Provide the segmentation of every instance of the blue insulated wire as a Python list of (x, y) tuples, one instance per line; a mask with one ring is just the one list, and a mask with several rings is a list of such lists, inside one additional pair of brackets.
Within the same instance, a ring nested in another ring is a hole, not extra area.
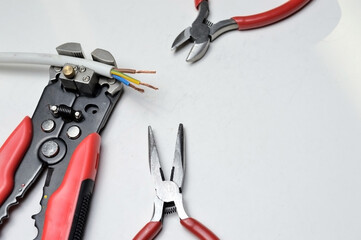
[(131, 85), (130, 84), (129, 81), (128, 81), (125, 79), (121, 77), (116, 75), (112, 75), (113, 78), (121, 82), (127, 86)]

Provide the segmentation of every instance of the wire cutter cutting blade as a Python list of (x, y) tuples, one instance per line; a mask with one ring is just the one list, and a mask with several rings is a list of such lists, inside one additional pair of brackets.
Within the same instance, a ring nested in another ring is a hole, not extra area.
[(238, 16), (220, 21), (214, 24), (207, 20), (209, 13), (209, 9), (208, 0), (195, 0), (195, 6), (198, 10), (198, 15), (196, 19), (192, 24), (192, 26), (185, 29), (177, 36), (172, 45), (172, 50), (179, 48), (187, 42), (193, 41), (194, 43), (190, 51), (186, 60), (188, 62), (195, 62), (202, 58), (206, 53), (211, 42), (224, 33), (233, 30), (245, 30), (263, 27), (279, 21), (295, 13), (312, 0), (291, 0), (275, 8), (265, 12), (247, 16)]

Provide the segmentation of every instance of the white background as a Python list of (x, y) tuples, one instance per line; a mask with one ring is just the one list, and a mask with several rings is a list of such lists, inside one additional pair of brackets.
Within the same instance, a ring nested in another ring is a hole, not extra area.
[[(184, 202), (189, 215), (201, 221), (222, 239), (273, 240), (318, 240), (361, 239), (361, 107), (360, 58), (361, 48), (361, 1), (315, 0), (304, 9), (287, 20), (265, 28), (241, 32), (229, 32), (212, 43), (206, 56), (194, 65), (184, 62), (191, 45), (175, 53), (170, 51), (171, 44), (180, 31), (191, 24), (197, 14), (192, 0), (112, 1), (49, 1), (45, 0), (23, 1), (1, 0), (0, 5), (0, 51), (14, 51), (56, 53), (55, 48), (64, 42), (80, 42), (88, 58), (94, 48), (104, 48), (113, 53), (119, 66), (141, 69), (157, 69), (157, 75), (137, 75), (142, 80), (158, 86), (160, 91), (147, 90), (144, 95), (127, 88), (102, 135), (102, 149), (100, 166), (91, 209), (84, 239), (130, 239), (151, 219), (154, 190), (148, 167), (147, 140), (147, 125), (153, 126), (164, 171), (168, 177), (172, 161), (178, 124), (183, 123), (185, 128), (187, 153), (186, 179), (184, 186)], [(4, 141), (25, 115), (31, 116), (48, 78), (48, 67), (1, 65), (0, 70), (0, 144)], [(32, 239), (37, 235), (31, 215), (39, 211), (39, 203), (42, 193), (43, 178), (11, 213), (9, 221), (0, 230), (0, 238), (5, 240)], [(246, 15), (267, 10), (285, 2), (285, 0), (229, 0), (210, 2), (210, 20), (215, 22), (237, 15)], [(165, 218), (162, 232), (156, 239), (196, 239), (180, 225), (176, 214)]]

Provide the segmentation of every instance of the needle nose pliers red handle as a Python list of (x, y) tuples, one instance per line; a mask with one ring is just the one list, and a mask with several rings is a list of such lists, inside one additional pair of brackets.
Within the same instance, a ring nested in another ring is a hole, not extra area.
[(174, 41), (172, 45), (172, 49), (176, 49), (185, 43), (190, 40), (194, 41), (193, 46), (186, 60), (188, 62), (196, 62), (204, 56), (208, 49), (210, 42), (214, 40), (219, 36), (224, 33), (231, 30), (245, 30), (263, 27), (279, 21), (295, 13), (312, 0), (291, 0), (275, 8), (265, 12), (247, 16), (237, 16), (214, 24), (207, 20), (209, 13), (208, 0), (195, 0), (195, 6), (199, 11), (198, 15), (192, 26), (187, 28), (180, 33)]
[(148, 129), (149, 155), (150, 172), (153, 178), (156, 195), (154, 201), (154, 210), (152, 218), (137, 234), (132, 240), (153, 240), (161, 230), (162, 226), (162, 222), (164, 214), (177, 212), (180, 219), (180, 223), (196, 237), (201, 240), (219, 240), (219, 238), (210, 230), (197, 220), (188, 216), (184, 208), (183, 203), (182, 187), (185, 169), (184, 144), (183, 124), (180, 124), (178, 130), (176, 146), (170, 180), (165, 180), (161, 166), (153, 132), (150, 126)]

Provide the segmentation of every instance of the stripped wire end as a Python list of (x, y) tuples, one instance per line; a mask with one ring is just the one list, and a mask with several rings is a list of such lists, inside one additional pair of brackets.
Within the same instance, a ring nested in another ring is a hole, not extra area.
[(121, 77), (117, 75), (113, 74), (113, 71), (112, 73), (112, 77), (117, 80), (119, 81), (125, 85), (134, 89), (139, 92), (144, 93), (144, 89), (139, 88), (130, 83), (130, 82), (122, 77)]
[(129, 86), (130, 87), (134, 89), (139, 92), (144, 93), (144, 89), (136, 87), (136, 86), (130, 83)]
[[(142, 92), (144, 92), (144, 90), (135, 86), (135, 85), (130, 84), (130, 82), (137, 85), (142, 85), (151, 88), (155, 90), (158, 90), (158, 88), (146, 83), (144, 83), (132, 77), (131, 77), (124, 73), (125, 72), (129, 72), (133, 71), (133, 69), (112, 69), (111, 73), (114, 78), (124, 83), (125, 85), (125, 81), (128, 83), (127, 86), (131, 87), (136, 90)], [(124, 72), (117, 71), (119, 70), (123, 70)], [(155, 71), (146, 71), (149, 72), (154, 72), (155, 74)], [(143, 69), (142, 71), (144, 71)]]
[(140, 82), (139, 84), (153, 89), (155, 90), (159, 90), (160, 89), (156, 87), (149, 84)]

